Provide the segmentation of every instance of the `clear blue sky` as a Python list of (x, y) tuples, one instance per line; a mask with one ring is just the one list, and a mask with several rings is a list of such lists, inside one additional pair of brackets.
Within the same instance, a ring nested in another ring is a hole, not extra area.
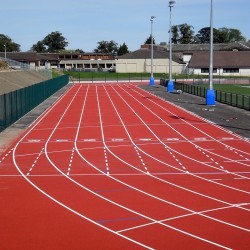
[[(59, 31), (67, 40), (69, 44), (67, 49), (81, 49), (87, 52), (92, 52), (97, 46), (98, 42), (104, 40), (108, 41), (113, 40), (119, 44), (126, 43), (130, 51), (137, 50), (150, 34), (150, 17), (153, 15), (157, 17), (154, 22), (154, 36), (157, 43), (168, 41), (169, 15), (168, 0), (58, 0), (44, 0), (40, 1), (28, 0), (13, 0), (9, 1), (2, 1), (1, 5), (0, 22), (1, 24), (0, 33), (8, 36), (15, 42), (21, 45), (21, 51), (28, 51), (33, 45), (50, 33), (54, 31)], [(249, 41), (250, 37), (249, 19), (250, 0), (214, 0), (214, 28), (221, 28), (223, 27), (239, 29)], [(172, 10), (172, 24), (175, 25), (186, 23), (192, 25), (196, 33), (202, 28), (210, 25), (210, 0), (176, 0), (176, 4)]]

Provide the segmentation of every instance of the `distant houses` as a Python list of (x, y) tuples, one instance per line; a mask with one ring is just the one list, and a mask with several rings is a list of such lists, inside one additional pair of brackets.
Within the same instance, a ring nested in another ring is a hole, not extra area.
[[(74, 70), (97, 71), (107, 71), (111, 69), (109, 68), (114, 68), (115, 64), (115, 57), (109, 54), (103, 53), (48, 53), (26, 52), (7, 52), (6, 57), (10, 60), (18, 61), (18, 62), (29, 65), (31, 68), (38, 69), (51, 69), (55, 68), (59, 69), (68, 70), (74, 69)], [(3, 52), (0, 52), (0, 57), (3, 59), (5, 56)]]
[[(33, 68), (46, 69), (50, 69), (54, 68), (66, 70), (91, 71), (115, 71), (121, 73), (131, 73), (135, 72), (139, 73), (151, 71), (151, 45), (142, 45), (140, 49), (121, 56), (116, 57), (110, 54), (104, 53), (48, 53), (26, 52), (7, 52), (7, 58), (26, 64)], [(229, 75), (250, 76), (250, 42), (236, 42), (228, 44), (214, 44), (214, 74), (221, 75)], [(173, 54), (172, 59), (172, 66), (173, 72), (178, 74), (183, 73), (208, 74), (209, 70), (209, 44), (172, 44), (172, 50)], [(165, 43), (161, 43), (158, 45), (154, 45), (154, 53), (153, 68), (155, 73), (168, 73), (169, 67), (169, 45)], [(5, 58), (4, 52), (0, 52), (0, 57)]]

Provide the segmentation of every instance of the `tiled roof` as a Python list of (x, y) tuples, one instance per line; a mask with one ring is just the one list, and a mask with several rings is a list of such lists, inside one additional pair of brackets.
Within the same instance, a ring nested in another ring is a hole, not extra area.
[[(151, 57), (151, 49), (143, 48), (144, 49), (140, 49), (133, 52), (128, 53), (124, 55), (118, 57), (118, 61), (120, 59), (150, 59)], [(159, 49), (154, 49), (154, 51), (153, 55), (154, 59), (168, 59), (169, 57), (169, 51), (163, 50), (165, 49), (161, 49), (157, 48)], [(182, 64), (180, 63), (184, 63), (183, 62), (180, 58), (173, 54), (172, 56), (172, 60), (176, 62)]]
[[(218, 68), (221, 67), (229, 67), (234, 68), (232, 67), (246, 68), (250, 68), (250, 51), (214, 51), (213, 56), (213, 66)], [(204, 51), (198, 52), (194, 52), (192, 57), (188, 65), (189, 68), (194, 68), (209, 67), (210, 61), (210, 52), (208, 51)]]
[[(7, 58), (18, 61), (37, 61), (39, 60), (37, 56), (37, 53), (35, 52), (7, 52), (6, 55)], [(4, 52), (0, 52), (0, 57), (5, 57), (5, 53)]]
[[(210, 49), (210, 44), (172, 44), (172, 51), (175, 52), (181, 52), (200, 51), (209, 51)], [(225, 43), (227, 44), (222, 43), (218, 44), (214, 44), (214, 51), (228, 51), (236, 49), (241, 51), (246, 51), (250, 50), (250, 42), (235, 42), (233, 43)], [(169, 45), (165, 43), (166, 44), (162, 43), (158, 46), (160, 46), (169, 50)]]

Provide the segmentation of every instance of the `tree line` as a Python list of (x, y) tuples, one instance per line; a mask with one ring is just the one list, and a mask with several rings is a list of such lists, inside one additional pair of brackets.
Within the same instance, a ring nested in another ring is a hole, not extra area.
[[(195, 34), (193, 26), (186, 23), (172, 26), (172, 43), (177, 44), (205, 44), (210, 42), (210, 27), (205, 27), (201, 29)], [(64, 49), (68, 46), (67, 39), (63, 36), (61, 32), (56, 31), (50, 33), (31, 47), (29, 51), (35, 51), (39, 53), (59, 53), (61, 52), (84, 53), (83, 49), (69, 50)], [(240, 41), (246, 41), (246, 38), (242, 34), (240, 30), (231, 28), (224, 28), (214, 29), (214, 43), (230, 43)], [(104, 41), (104, 40), (97, 43), (97, 47), (92, 52), (99, 53), (109, 53), (120, 56), (129, 52), (128, 47), (125, 42), (120, 45), (113, 40), (109, 41)], [(14, 42), (11, 38), (4, 34), (0, 34), (0, 51), (4, 51), (11, 52), (20, 52), (20, 45)], [(144, 44), (151, 44), (151, 35), (145, 40)], [(155, 44), (155, 39), (153, 36), (153, 44)]]
[[(194, 29), (194, 27), (186, 23), (178, 25), (176, 25), (172, 26), (172, 42), (175, 44), (203, 44), (210, 43), (210, 27), (205, 27), (199, 30), (197, 34), (195, 34)], [(241, 31), (237, 29), (224, 27), (222, 28), (217, 29), (215, 28), (213, 29), (214, 43), (230, 43), (240, 41), (246, 42), (246, 38), (242, 35)]]

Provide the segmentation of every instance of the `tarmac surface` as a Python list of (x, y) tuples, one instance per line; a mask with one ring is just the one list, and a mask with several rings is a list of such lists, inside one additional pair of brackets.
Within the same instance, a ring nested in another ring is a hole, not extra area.
[[(184, 93), (179, 94), (177, 93), (168, 93), (166, 87), (159, 85), (152, 86), (143, 84), (139, 86), (145, 90), (176, 105), (210, 121), (242, 137), (247, 140), (250, 140), (250, 112), (245, 110), (218, 103), (214, 106), (206, 106), (204, 98)], [(15, 123), (0, 133), (0, 155), (7, 150), (10, 145), (19, 137), (24, 133), (31, 124), (63, 94), (67, 89), (71, 87), (71, 84), (68, 84), (20, 119)]]

